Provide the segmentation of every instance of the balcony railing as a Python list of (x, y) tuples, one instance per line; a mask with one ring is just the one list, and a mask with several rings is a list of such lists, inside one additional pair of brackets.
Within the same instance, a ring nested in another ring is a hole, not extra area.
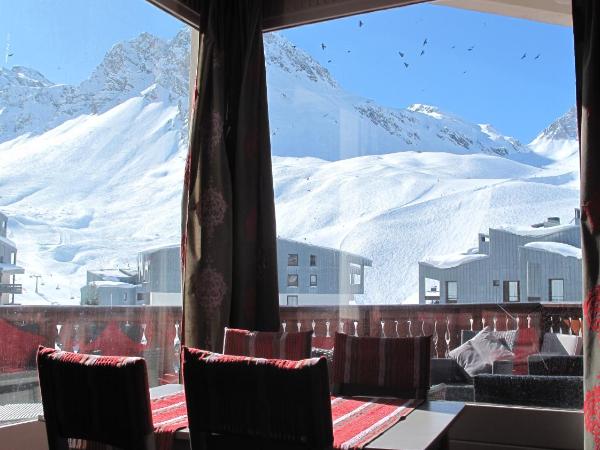
[(0, 294), (22, 294), (22, 285), (20, 284), (0, 284)]
[[(105, 307), (101, 306), (8, 306), (0, 306), (0, 404), (16, 400), (10, 396), (17, 392), (23, 401), (38, 401), (35, 372), (35, 350), (40, 345), (87, 353), (136, 355), (146, 358), (150, 385), (177, 381), (178, 363), (179, 326), (182, 311), (180, 307), (128, 306)], [(332, 348), (336, 331), (362, 336), (379, 336), (396, 337), (433, 335), (432, 356), (443, 357), (460, 344), (461, 330), (479, 330), (487, 325), (497, 330), (510, 330), (518, 328), (535, 328), (540, 337), (546, 332), (580, 335), (582, 311), (581, 304), (553, 303), (527, 303), (519, 304), (392, 305), (299, 307), (280, 307), (281, 327), (284, 331), (313, 330), (313, 347)], [(28, 388), (21, 382), (28, 373), (33, 380)], [(31, 393), (24, 397), (24, 389), (28, 389)]]

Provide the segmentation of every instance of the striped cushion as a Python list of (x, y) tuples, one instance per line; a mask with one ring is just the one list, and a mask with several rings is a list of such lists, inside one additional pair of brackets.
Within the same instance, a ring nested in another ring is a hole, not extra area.
[(37, 356), (40, 385), (45, 421), (49, 438), (53, 442), (66, 439), (80, 439), (99, 442), (121, 448), (146, 448), (146, 444), (153, 438), (153, 432), (146, 367), (145, 362), (142, 358), (78, 354), (40, 347)]
[(336, 332), (334, 353), (333, 374), (334, 392), (345, 395), (390, 395), (408, 398), (423, 398), (429, 388), (429, 377), (431, 342), (431, 336), (406, 338), (355, 337)]
[(286, 333), (253, 331), (237, 329), (225, 328), (225, 333), (223, 353), (229, 355), (236, 355), (262, 358), (296, 360), (310, 358), (311, 354), (311, 331)]
[[(309, 448), (322, 448), (330, 446), (333, 442), (331, 407), (325, 358), (315, 358), (296, 361), (264, 359), (231, 355), (223, 355), (184, 347), (183, 356), (183, 373), (192, 448), (196, 448), (196, 439), (200, 440), (203, 432), (224, 434), (224, 439), (237, 437), (247, 439), (248, 448), (252, 448), (251, 439), (264, 439), (305, 445)], [(225, 445), (221, 448), (230, 448)]]

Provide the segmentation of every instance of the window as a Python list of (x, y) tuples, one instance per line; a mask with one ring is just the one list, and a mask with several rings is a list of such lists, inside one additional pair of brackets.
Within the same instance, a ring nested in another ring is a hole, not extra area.
[(508, 303), (516, 302), (520, 302), (520, 285), (519, 281), (504, 281), (504, 302), (510, 302)]
[(288, 261), (287, 265), (290, 266), (298, 266), (298, 254), (288, 254)]
[(310, 277), (310, 287), (316, 287), (317, 285), (317, 275), (315, 274), (311, 274)]
[(446, 302), (449, 303), (456, 303), (458, 300), (458, 283), (455, 281), (447, 281), (446, 284)]
[[(11, 358), (0, 358), (0, 406), (39, 401), (39, 391), (31, 375), (35, 373), (35, 350), (15, 352), (25, 341), (68, 350), (107, 355), (147, 356), (149, 384), (154, 386), (177, 378), (179, 359), (172, 345), (177, 332), (175, 325), (181, 321), (180, 226), (180, 202), (188, 140), (190, 27), (144, 0), (129, 0), (126, 5), (83, 2), (58, 2), (45, 9), (35, 0), (16, 3), (0, 0), (0, 46), (3, 50), (0, 65), (0, 154), (0, 183), (3, 187), (0, 211), (0, 254), (6, 267), (0, 269), (0, 305), (13, 304), (10, 308), (0, 307), (0, 355), (12, 354)], [(44, 165), (35, 155), (23, 152), (38, 140), (44, 141)], [(47, 193), (44, 200), (26, 195), (35, 191)], [(40, 33), (36, 39), (23, 31), (31, 27)], [(13, 413), (0, 415), (0, 428), (4, 419)], [(17, 199), (30, 198), (26, 205)], [(80, 149), (86, 148), (84, 161)]]
[(565, 300), (564, 295), (564, 279), (549, 279), (550, 290), (549, 297), (550, 301), (555, 302), (562, 302)]
[(351, 273), (350, 278), (350, 283), (352, 286), (356, 286), (361, 284), (361, 275), (358, 273)]
[(310, 266), (314, 266), (313, 267), (317, 265), (317, 256), (311, 254), (310, 257)]
[(296, 295), (288, 295), (287, 298), (287, 306), (298, 306), (298, 296)]
[(495, 287), (499, 287), (500, 285), (500, 281), (498, 280), (493, 280), (493, 286)]
[(298, 280), (299, 278), (297, 274), (288, 274), (287, 277), (287, 286), (290, 287), (298, 287)]

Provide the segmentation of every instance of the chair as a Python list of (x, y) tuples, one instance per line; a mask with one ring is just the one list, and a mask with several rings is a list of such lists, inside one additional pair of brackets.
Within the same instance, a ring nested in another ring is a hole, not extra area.
[(183, 373), (191, 443), (193, 449), (206, 448), (210, 450), (238, 448), (261, 449), (329, 449), (333, 443), (333, 432), (330, 397), (327, 378), (327, 366), (324, 358), (297, 361), (264, 359), (230, 355), (220, 355), (201, 350), (183, 347)]
[(69, 450), (69, 440), (89, 440), (91, 445), (100, 444), (110, 445), (125, 450), (154, 450), (155, 446), (145, 360), (141, 358), (87, 355), (60, 351), (39, 346), (37, 357), (37, 362), (44, 415), (49, 446), (49, 450)]
[(430, 368), (431, 336), (404, 338), (356, 337), (336, 332), (333, 368), (333, 390), (336, 395), (357, 395), (390, 396), (401, 398), (410, 398), (425, 399), (430, 386)]
[(298, 360), (310, 358), (311, 354), (311, 349), (312, 331), (283, 333), (276, 332), (254, 331), (239, 329), (225, 328), (225, 333), (223, 347), (223, 354), (276, 359)]

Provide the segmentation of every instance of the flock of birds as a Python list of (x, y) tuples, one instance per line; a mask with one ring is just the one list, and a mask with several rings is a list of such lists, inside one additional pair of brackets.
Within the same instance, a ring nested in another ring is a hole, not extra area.
[[(426, 52), (426, 48), (428, 44), (428, 38), (425, 38), (422, 44), (419, 56), (420, 57), (424, 56)], [(403, 60), (405, 57), (406, 53), (398, 50), (398, 54)], [(532, 60), (539, 60), (543, 56), (539, 52)], [(475, 44), (466, 49), (467, 52), (472, 52), (475, 48)], [(359, 19), (358, 23), (358, 27), (361, 28), (365, 25), (363, 21)], [(409, 69), (410, 64), (404, 60), (403, 63), (405, 69)], [(323, 42), (321, 44), (321, 50), (324, 51), (328, 46)], [(520, 60), (525, 60), (527, 57), (527, 51), (521, 56)], [(327, 63), (331, 63), (334, 61), (332, 59), (328, 59)], [(452, 45), (450, 49), (456, 49), (456, 45)], [(351, 50), (346, 50), (347, 54), (351, 53)], [(465, 70), (462, 74), (466, 74), (469, 71)]]

